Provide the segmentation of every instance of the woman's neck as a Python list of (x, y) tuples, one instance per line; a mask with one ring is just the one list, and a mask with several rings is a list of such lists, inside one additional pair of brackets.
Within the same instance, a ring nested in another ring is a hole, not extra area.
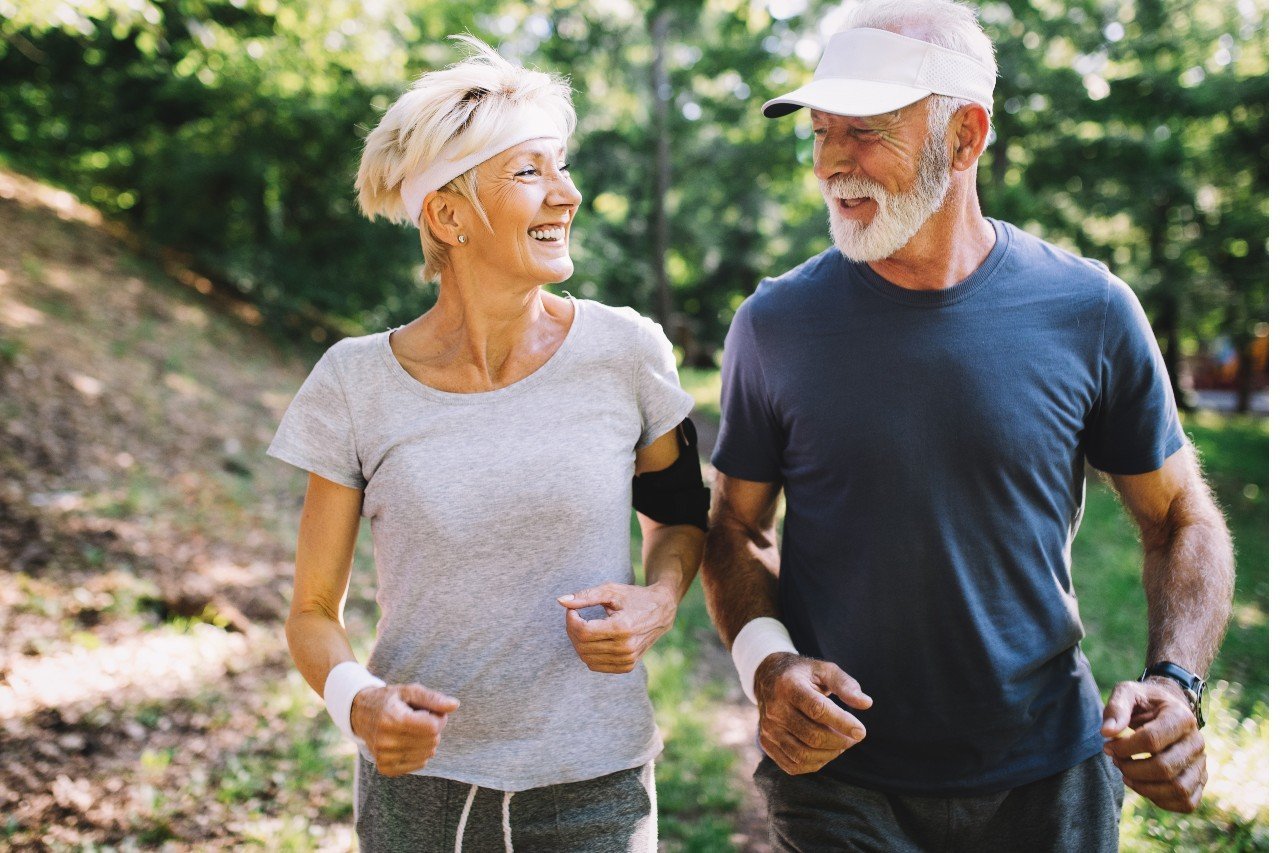
[(406, 369), (423, 383), (445, 390), (468, 392), (491, 390), (519, 381), (545, 363), (564, 340), (572, 320), (573, 309), (568, 301), (544, 292), (541, 288), (502, 289), (459, 280), (446, 272), (442, 274), (439, 300), (428, 312), (393, 335), (393, 350)]

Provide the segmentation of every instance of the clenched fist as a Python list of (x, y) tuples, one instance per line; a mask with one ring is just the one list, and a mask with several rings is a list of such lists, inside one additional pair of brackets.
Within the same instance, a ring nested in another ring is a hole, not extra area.
[(416, 684), (396, 684), (378, 688), (368, 688), (357, 693), (352, 703), (351, 720), (352, 729), (364, 742), (373, 755), (378, 771), (385, 776), (399, 776), (422, 768), (435, 753), (449, 714), (457, 710), (460, 704), (458, 700)]

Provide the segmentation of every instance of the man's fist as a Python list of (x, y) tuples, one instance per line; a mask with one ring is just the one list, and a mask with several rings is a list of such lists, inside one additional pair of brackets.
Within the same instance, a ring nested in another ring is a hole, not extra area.
[(834, 694), (850, 707), (863, 710), (872, 706), (872, 699), (861, 691), (859, 683), (832, 663), (778, 651), (762, 661), (755, 674), (755, 693), (759, 706), (761, 744), (765, 752), (788, 774), (795, 775), (814, 772), (866, 737), (866, 729), (858, 719), (838, 706), (828, 697)]

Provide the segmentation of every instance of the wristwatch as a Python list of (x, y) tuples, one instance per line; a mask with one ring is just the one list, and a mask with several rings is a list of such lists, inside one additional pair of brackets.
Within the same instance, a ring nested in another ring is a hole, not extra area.
[(1145, 668), (1139, 680), (1144, 681), (1150, 677), (1157, 676), (1171, 680), (1180, 686), (1193, 711), (1198, 727), (1203, 728), (1205, 724), (1202, 712), (1202, 696), (1206, 681), (1183, 667), (1168, 661), (1162, 661)]

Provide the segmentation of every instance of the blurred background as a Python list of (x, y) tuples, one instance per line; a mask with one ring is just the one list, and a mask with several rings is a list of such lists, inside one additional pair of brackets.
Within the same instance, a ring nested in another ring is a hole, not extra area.
[[(573, 293), (638, 309), (662, 322), (678, 351), (708, 437), (718, 424), (718, 354), (731, 316), (762, 276), (781, 272), (827, 246), (825, 210), (811, 174), (807, 118), (765, 121), (758, 105), (806, 79), (844, 9), (808, 0), (437, 2), (430, 0), (0, 0), (0, 843), (17, 849), (200, 848), (349, 849), (351, 753), (288, 661), (282, 634), (303, 476), (261, 456), (282, 411), (321, 350), (336, 339), (409, 321), (433, 303), (412, 231), (362, 219), (350, 191), (364, 133), (415, 76), (458, 58), (445, 36), (468, 30), (525, 63), (571, 76), (580, 120), (569, 158), (585, 202), (575, 225)], [(978, 4), (1000, 60), (993, 143), (979, 170), (984, 211), (1106, 264), (1139, 292), (1176, 383), (1184, 418), (1238, 541), (1236, 615), (1212, 678), (1209, 737), (1212, 773), (1205, 804), (1195, 816), (1164, 815), (1130, 798), (1124, 822), (1125, 850), (1247, 850), (1268, 848), (1267, 308), (1267, 5), (1253, 0), (1016, 0)], [(755, 762), (754, 711), (742, 698), (694, 589), (676, 629), (649, 656), (651, 688), (669, 746), (657, 768), (665, 850), (765, 850), (761, 806), (748, 781)], [(1073, 563), (1090, 654), (1102, 690), (1141, 671), (1146, 636), (1137, 535), (1104, 484), (1093, 481)], [(368, 651), (377, 616), (371, 550), (362, 538), (347, 615), (359, 652)]]

